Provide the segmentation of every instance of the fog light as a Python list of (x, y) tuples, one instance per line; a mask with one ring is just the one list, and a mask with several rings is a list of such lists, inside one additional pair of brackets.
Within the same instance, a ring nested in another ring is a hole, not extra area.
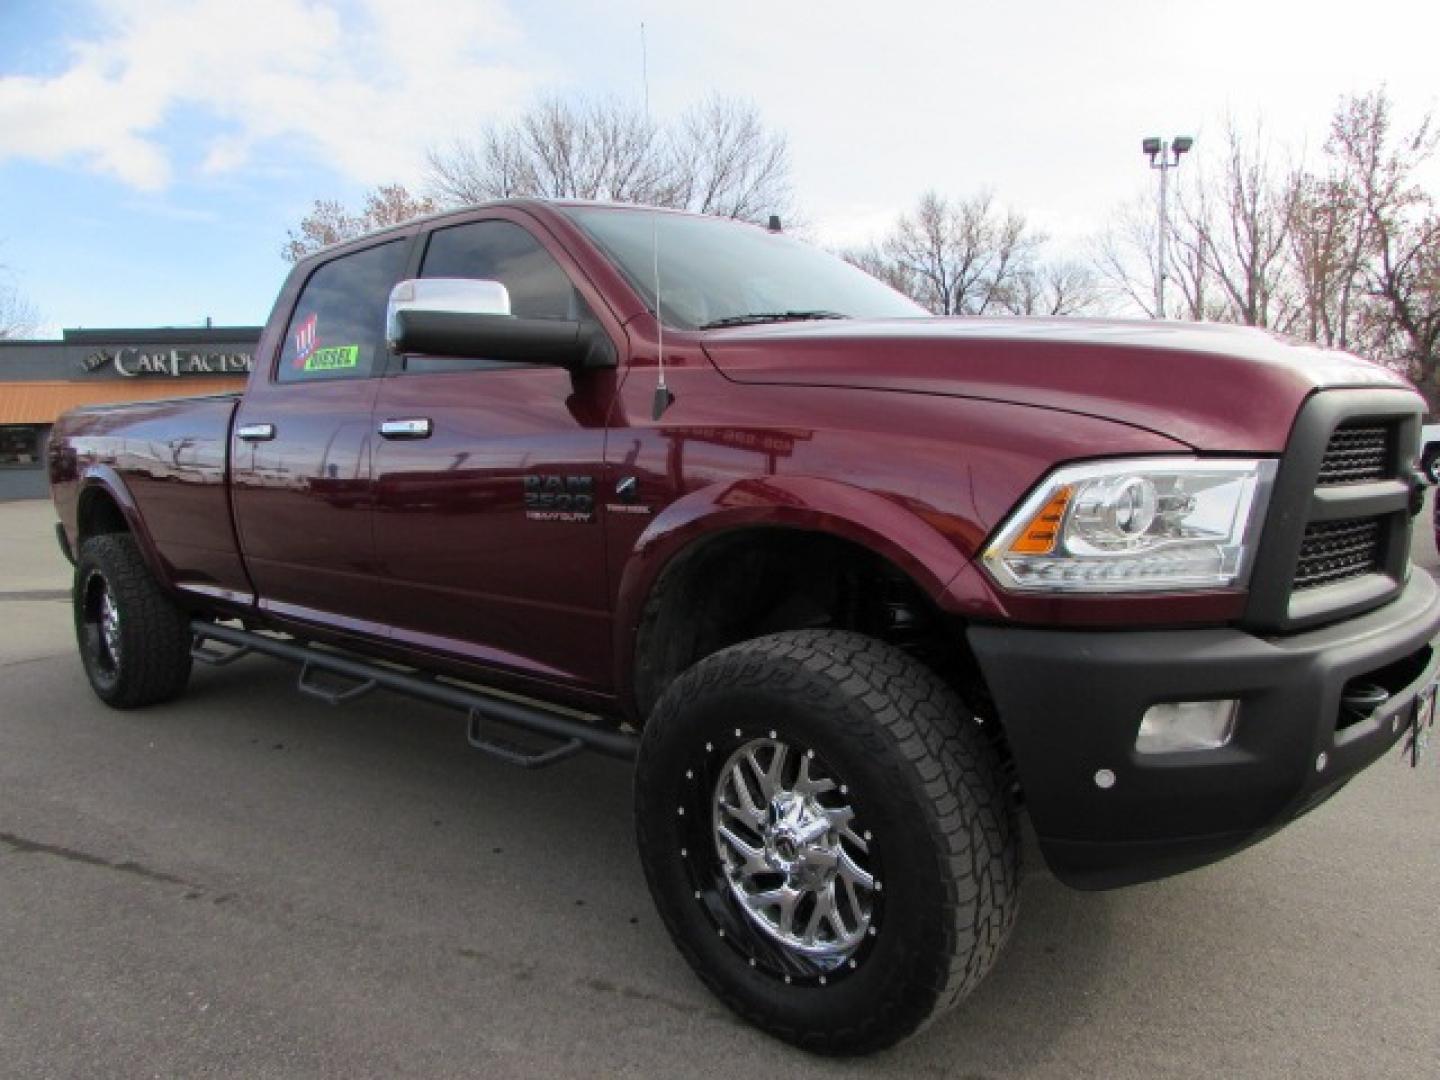
[(1136, 742), (1136, 750), (1141, 753), (1162, 753), (1218, 749), (1229, 743), (1234, 734), (1239, 705), (1238, 699), (1166, 703), (1152, 706), (1143, 716)]

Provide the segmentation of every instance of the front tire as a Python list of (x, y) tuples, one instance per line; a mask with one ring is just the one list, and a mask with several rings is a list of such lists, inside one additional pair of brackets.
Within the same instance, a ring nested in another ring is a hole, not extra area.
[(133, 536), (122, 532), (91, 537), (80, 545), (73, 590), (74, 617), (80, 656), (91, 685), (98, 698), (114, 708), (132, 708), (171, 700), (185, 688), (192, 667), (190, 630), (185, 613), (163, 592), (146, 565)]
[(920, 1029), (972, 991), (994, 963), (1014, 923), (1018, 900), (1019, 849), (1013, 804), (996, 754), (954, 692), (921, 663), (882, 642), (840, 630), (809, 630), (776, 634), (733, 646), (694, 665), (665, 692), (643, 734), (636, 779), (637, 826), (643, 866), (660, 914), (681, 952), (714, 993), (744, 1019), (788, 1042), (823, 1053), (856, 1054), (881, 1049)]

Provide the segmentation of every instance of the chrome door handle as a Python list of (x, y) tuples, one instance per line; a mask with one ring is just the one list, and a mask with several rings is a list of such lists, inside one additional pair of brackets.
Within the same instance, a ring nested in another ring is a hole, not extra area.
[(431, 436), (433, 429), (432, 421), (428, 418), (385, 419), (378, 427), (379, 434), (386, 439), (423, 439)]
[(268, 423), (240, 425), (236, 430), (236, 435), (239, 439), (252, 442), (273, 440), (276, 435), (275, 425)]

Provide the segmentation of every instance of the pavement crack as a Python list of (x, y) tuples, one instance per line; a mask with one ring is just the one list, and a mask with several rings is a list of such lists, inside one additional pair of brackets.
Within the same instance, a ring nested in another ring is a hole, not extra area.
[(181, 878), (152, 869), (133, 861), (116, 862), (85, 852), (74, 849), (27, 839), (7, 832), (0, 832), (0, 841), (18, 854), (42, 854), (69, 861), (131, 875), (153, 882), (184, 886), (193, 890), (203, 888)]
[(0, 662), (0, 669), (6, 669), (34, 663), (53, 660), (69, 656), (69, 652), (53, 653)]

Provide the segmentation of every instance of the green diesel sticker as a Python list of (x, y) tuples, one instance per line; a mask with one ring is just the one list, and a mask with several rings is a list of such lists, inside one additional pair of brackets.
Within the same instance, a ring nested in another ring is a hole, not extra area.
[(357, 344), (319, 348), (305, 359), (303, 370), (309, 372), (337, 370), (358, 367), (360, 348)]

